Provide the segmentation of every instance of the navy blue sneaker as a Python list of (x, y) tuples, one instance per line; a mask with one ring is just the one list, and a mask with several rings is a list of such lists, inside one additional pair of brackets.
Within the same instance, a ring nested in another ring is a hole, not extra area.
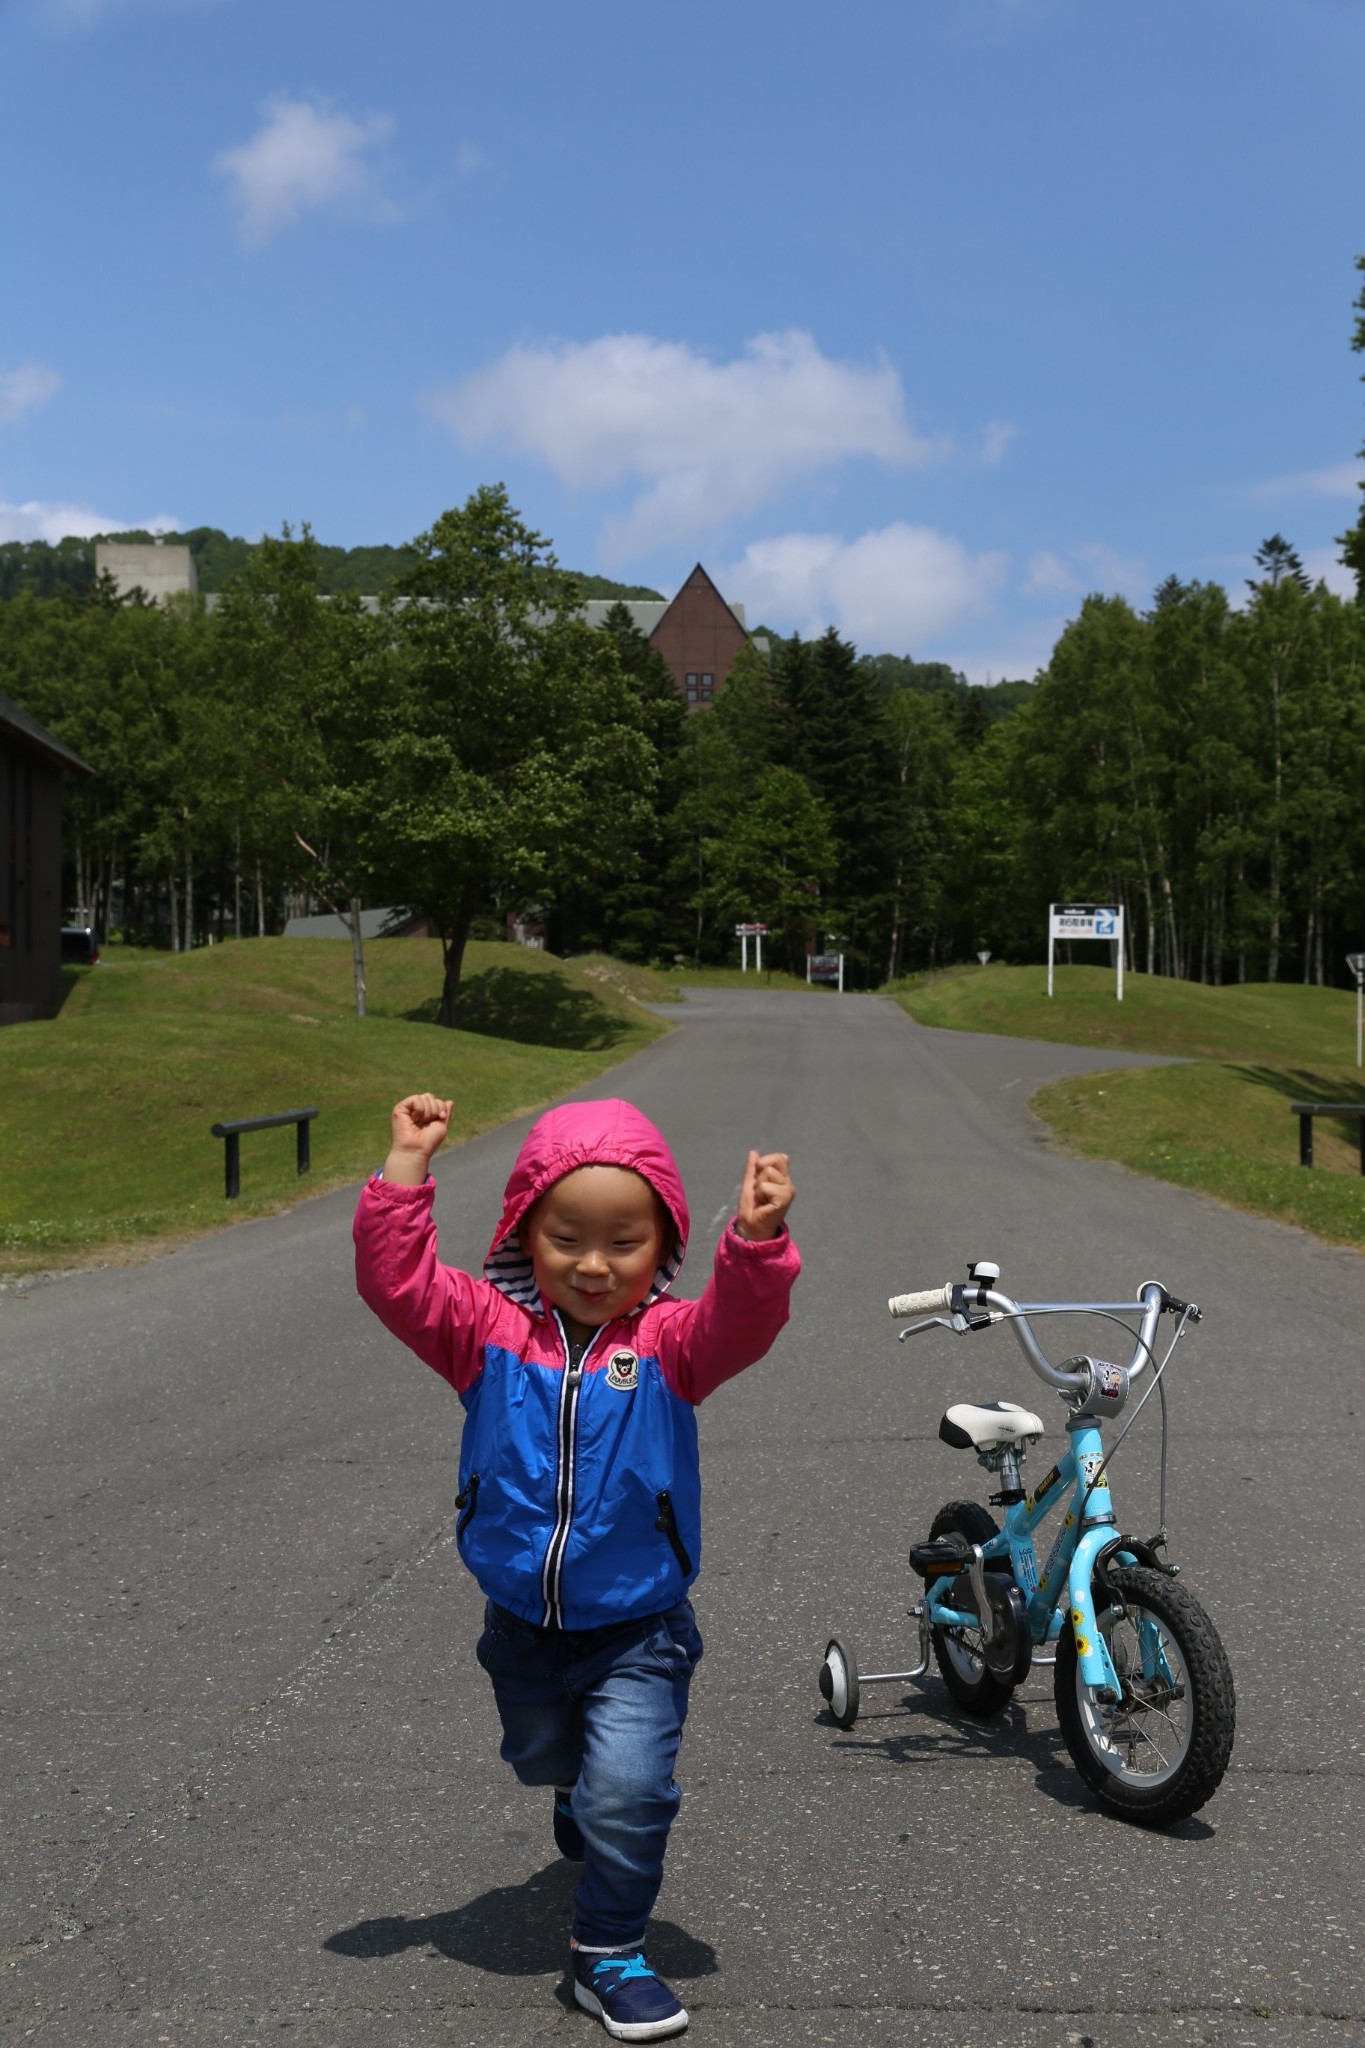
[(585, 1854), (585, 1840), (574, 1816), (571, 1801), (572, 1788), (556, 1788), (553, 1821), (554, 1840), (562, 1856), (569, 1860), (583, 1862)]
[(639, 1949), (604, 1952), (580, 1949), (575, 1945), (570, 1949), (575, 1999), (582, 2008), (600, 2019), (607, 2033), (615, 2039), (632, 2042), (657, 2040), (680, 2032), (688, 2026), (688, 2014), (669, 1987), (651, 1969)]

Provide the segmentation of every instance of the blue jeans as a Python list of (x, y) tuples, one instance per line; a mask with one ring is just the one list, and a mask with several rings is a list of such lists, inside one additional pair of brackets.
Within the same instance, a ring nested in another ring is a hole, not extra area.
[(687, 1712), (690, 1680), (703, 1648), (691, 1606), (686, 1599), (662, 1615), (593, 1630), (575, 1631), (536, 1628), (489, 1601), (476, 1656), (491, 1680), (504, 1732), (501, 1754), (525, 1785), (573, 1787), (573, 1814), (586, 1842), (584, 1863), (576, 1894), (574, 1937), (587, 1947), (621, 1947), (641, 1943), (661, 1883), (666, 1842), (682, 1796), (672, 1774)]

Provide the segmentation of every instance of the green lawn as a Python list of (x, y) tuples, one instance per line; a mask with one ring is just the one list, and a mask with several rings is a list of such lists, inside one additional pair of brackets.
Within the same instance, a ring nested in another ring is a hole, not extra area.
[(1282, 983), (1210, 986), (1158, 977), (1127, 975), (1123, 1003), (1115, 1002), (1113, 971), (1102, 967), (1057, 967), (1054, 998), (1046, 996), (1046, 968), (991, 965), (896, 985), (892, 991), (917, 1022), (940, 1027), (1202, 1059), (1289, 1060), (1336, 1066), (1354, 1063), (1355, 993)]
[(1365, 1103), (1365, 1077), (1355, 1065), (1355, 993), (1280, 983), (1211, 988), (1157, 977), (1127, 976), (1122, 1006), (1115, 1001), (1113, 972), (1099, 967), (1057, 968), (1054, 999), (1047, 999), (1045, 968), (993, 966), (902, 984), (893, 993), (914, 1018), (926, 1025), (1170, 1055), (1191, 1063), (1180, 1067), (1100, 1073), (1052, 1084), (1035, 1095), (1032, 1106), (1066, 1148), (1207, 1193), (1244, 1209), (1301, 1226), (1328, 1240), (1365, 1248), (1365, 1179), (1360, 1175), (1357, 1127), (1353, 1120), (1315, 1122), (1313, 1171), (1298, 1166), (1298, 1123), (1289, 1106), (1298, 1099)]
[[(569, 961), (503, 944), (471, 944), (466, 959), (466, 1029), (448, 1032), (432, 1023), (440, 984), (440, 943), (422, 940), (377, 941), (365, 950), (370, 1016), (355, 1017), (349, 941), (267, 939), (236, 942), (180, 956), (111, 950), (97, 969), (68, 971), (68, 993), (56, 1019), (0, 1030), (0, 1271), (13, 1274), (111, 1256), (280, 1208), (366, 1173), (387, 1150), (388, 1111), (400, 1094), (423, 1087), (455, 1098), (452, 1138), (457, 1142), (553, 1099), (635, 1052), (667, 1027), (641, 1004), (669, 996), (653, 975), (599, 958)], [(316, 1105), (310, 1178), (295, 1175), (293, 1127), (243, 1136), (242, 1196), (229, 1206), (222, 1197), (223, 1145), (208, 1134), (213, 1121)]]

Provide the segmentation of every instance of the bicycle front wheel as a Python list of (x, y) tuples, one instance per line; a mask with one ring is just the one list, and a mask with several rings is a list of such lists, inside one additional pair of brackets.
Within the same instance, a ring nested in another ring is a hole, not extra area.
[(1083, 1778), (1105, 1805), (1144, 1826), (1168, 1826), (1193, 1814), (1212, 1796), (1226, 1771), (1235, 1733), (1235, 1696), (1231, 1670), (1216, 1629), (1195, 1598), (1160, 1571), (1138, 1566), (1111, 1566), (1107, 1574), (1112, 1601), (1096, 1588), (1098, 1621), (1122, 1690), (1118, 1702), (1094, 1699), (1082, 1676), (1073, 1630), (1067, 1625), (1059, 1637), (1054, 1679), (1059, 1724), (1070, 1755)]

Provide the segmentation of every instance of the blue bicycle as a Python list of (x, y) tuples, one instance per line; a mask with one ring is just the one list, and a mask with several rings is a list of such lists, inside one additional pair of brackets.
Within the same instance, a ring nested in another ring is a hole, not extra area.
[[(929, 1670), (931, 1651), (951, 1695), (966, 1712), (984, 1717), (1001, 1711), (1034, 1663), (1053, 1663), (1057, 1714), (1065, 1744), (1081, 1776), (1107, 1807), (1146, 1827), (1168, 1826), (1193, 1814), (1213, 1795), (1227, 1768), (1236, 1729), (1232, 1671), (1213, 1622), (1178, 1580), (1178, 1567), (1165, 1560), (1168, 1418), (1163, 1376), (1175, 1348), (1202, 1312), (1155, 1282), (1144, 1283), (1134, 1301), (1018, 1303), (999, 1290), (999, 1266), (978, 1260), (965, 1282), (891, 1298), (892, 1315), (922, 1317), (900, 1333), (901, 1341), (936, 1326), (961, 1334), (1008, 1322), (1034, 1371), (1063, 1397), (1068, 1448), (1029, 1494), (1019, 1469), (1045, 1429), (1040, 1417), (1008, 1401), (950, 1406), (939, 1425), (943, 1442), (973, 1452), (998, 1484), (989, 1501), (1003, 1510), (1003, 1527), (975, 1500), (953, 1500), (935, 1516), (926, 1541), (912, 1547), (909, 1564), (924, 1584), (924, 1598), (909, 1610), (919, 1625), (920, 1663), (911, 1671), (859, 1674), (851, 1648), (831, 1638), (820, 1673), (820, 1690), (838, 1726), (855, 1725), (863, 1686), (920, 1678)], [(1121, 1531), (1107, 1474), (1115, 1451), (1153, 1390), (1160, 1395), (1162, 1425), (1159, 1530), (1146, 1540)], [(1136, 1343), (1126, 1366), (1082, 1354), (1051, 1364), (1030, 1327), (1036, 1317), (1079, 1314), (1119, 1323)], [(1123, 1413), (1132, 1388), (1150, 1368), (1153, 1380), (1106, 1453), (1101, 1429)], [(1054, 1541), (1040, 1565), (1034, 1533), (1058, 1508), (1063, 1510)], [(1178, 1319), (1159, 1364), (1154, 1346), (1163, 1315)]]

